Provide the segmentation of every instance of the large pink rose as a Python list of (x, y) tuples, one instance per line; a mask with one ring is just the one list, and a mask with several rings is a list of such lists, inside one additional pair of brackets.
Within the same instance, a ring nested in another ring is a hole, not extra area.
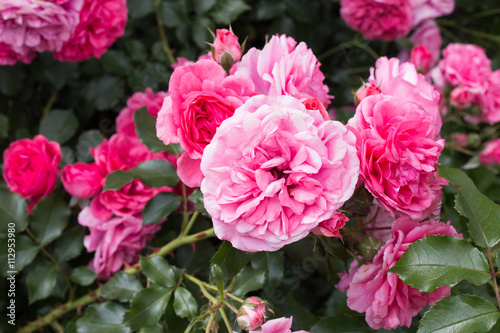
[(33, 52), (29, 52), (25, 55), (22, 55), (15, 52), (8, 44), (0, 42), (0, 65), (13, 65), (17, 63), (17, 61), (20, 61), (27, 64), (31, 63), (31, 62), (36, 56), (37, 55)]
[(500, 139), (496, 139), (487, 143), (486, 147), (482, 150), (479, 156), (481, 163), (491, 166), (496, 165), (500, 165)]
[(234, 76), (227, 77), (224, 69), (212, 60), (201, 60), (193, 64), (176, 68), (170, 79), (170, 96), (166, 97), (158, 116), (156, 125), (158, 138), (166, 144), (179, 143), (184, 151), (178, 162), (178, 175), (185, 184), (191, 187), (199, 187), (202, 177), (199, 167), (200, 160), (204, 150), (211, 140), (222, 121), (232, 116), (235, 109), (242, 105), (249, 97), (254, 95), (254, 86), (250, 80)]
[(61, 174), (61, 179), (64, 187), (68, 193), (75, 197), (87, 199), (92, 197), (98, 194), (102, 188), (104, 181), (104, 177), (100, 172), (99, 168), (95, 163), (89, 164), (79, 162), (72, 165), (66, 165)]
[(418, 73), (414, 65), (410, 63), (400, 63), (399, 59), (393, 58), (381, 57), (376, 62), (376, 66), (370, 69), (370, 75), (368, 82), (372, 83), (380, 89), (383, 95), (393, 96), (399, 99), (412, 102), (420, 105), (432, 119), (434, 132), (437, 136), (441, 128), (442, 122), (439, 106), (440, 95), (426, 79), (422, 74)]
[(201, 169), (205, 177), (201, 185), (205, 207), (212, 217), (216, 235), (221, 239), (228, 240), (238, 249), (250, 252), (278, 250), (285, 245), (303, 238), (320, 223), (330, 218), (343, 203), (351, 197), (358, 179), (359, 161), (356, 155), (355, 138), (341, 123), (334, 121), (325, 121), (317, 110), (307, 110), (298, 99), (287, 96), (261, 96), (254, 96), (235, 112), (234, 116), (225, 120), (218, 129), (212, 141), (206, 148), (201, 161)]
[(295, 46), (296, 42), (293, 38), (284, 35), (280, 36), (272, 36), (270, 41), (260, 50), (253, 48), (248, 51), (237, 65), (233, 66), (232, 72), (235, 67), (234, 75), (249, 78), (255, 84), (255, 90), (259, 93), (272, 96), (283, 95), (289, 95), (300, 99), (305, 98), (316, 98), (326, 106), (330, 103), (329, 99), (334, 96), (328, 96), (328, 88), (323, 82), (325, 77), (319, 69), (320, 64), (310, 48), (303, 42)]
[(47, 51), (52, 52), (58, 51), (62, 47), (63, 43), (69, 39), (79, 21), (79, 14), (84, 0), (48, 1), (26, 0), (0, 0), (0, 41), (10, 46), (14, 52), (23, 56), (29, 56), (34, 51), (39, 52), (43, 52)]
[(390, 41), (406, 36), (411, 30), (413, 19), (412, 8), (410, 0), (341, 0), (340, 7), (341, 5), (340, 14), (349, 27), (362, 33), (366, 38)]
[(59, 164), (62, 156), (59, 143), (53, 141), (49, 141), (42, 135), (36, 135), (33, 140), (29, 139), (23, 139), (11, 143), (7, 149), (3, 152), (4, 170), (3, 177), (8, 186), (11, 191), (20, 194), (23, 198), (30, 199), (27, 209), (31, 213), (35, 205), (44, 197), (51, 193), (56, 185)]
[(356, 135), (361, 174), (367, 189), (379, 200), (381, 204), (393, 213), (403, 214), (415, 220), (423, 220), (436, 210), (441, 198), (441, 185), (443, 181), (439, 179), (435, 168), (440, 154), (444, 146), (444, 140), (438, 138), (438, 133), (432, 119), (420, 105), (407, 101), (384, 95), (375, 95), (365, 98), (357, 107), (355, 116), (349, 120), (348, 126)]
[(156, 224), (142, 225), (142, 220), (139, 214), (135, 216), (117, 217), (102, 220), (94, 216), (88, 206), (79, 213), (78, 220), (80, 225), (88, 227), (91, 233), (84, 238), (84, 245), (88, 252), (95, 252), (94, 258), (89, 264), (90, 268), (102, 277), (107, 278), (120, 269), (124, 263), (131, 265), (137, 262), (139, 258), (139, 252), (145, 247), (146, 241), (150, 240), (156, 232), (160, 229), (160, 225)]
[[(403, 283), (396, 274), (387, 272), (401, 257), (410, 245), (417, 240), (432, 235), (443, 235), (460, 236), (452, 226), (447, 223), (428, 221), (421, 223), (401, 218), (394, 223), (392, 230), (392, 238), (382, 247), (374, 258), (372, 263), (365, 264), (358, 268), (352, 265), (349, 274), (351, 280), (347, 292), (347, 304), (351, 309), (361, 313), (366, 313), (366, 321), (370, 327), (377, 330), (383, 328), (389, 330), (394, 329), (400, 326), (410, 327), (412, 318), (420, 312), (427, 304), (432, 305), (441, 298), (450, 294), (450, 288), (446, 286), (441, 287), (430, 293), (419, 292), (417, 289)], [(344, 279), (349, 278), (345, 275)]]
[(146, 107), (149, 114), (157, 118), (158, 113), (161, 108), (164, 98), (169, 95), (167, 92), (159, 91), (158, 93), (154, 93), (152, 89), (148, 87), (144, 92), (137, 92), (127, 99), (127, 106), (122, 110), (120, 112), (116, 119), (116, 129), (117, 133), (124, 133), (131, 136), (137, 136), (135, 129), (135, 124), (133, 120), (133, 116), (135, 112), (143, 107)]
[(127, 21), (127, 13), (126, 0), (84, 0), (84, 4), (80, 13), (79, 19), (79, 23), (71, 37), (62, 47), (60, 51), (54, 54), (54, 58), (60, 61), (81, 61), (86, 60), (92, 57), (100, 58), (115, 41), (124, 34)]
[(283, 317), (270, 320), (263, 324), (258, 331), (251, 331), (248, 333), (309, 333), (303, 330), (297, 331), (292, 332), (291, 329), (293, 321), (293, 317), (288, 318)]
[(426, 20), (432, 19), (450, 14), (453, 12), (455, 4), (455, 0), (410, 0), (412, 8), (413, 16), (412, 27), (416, 27), (422, 22)]

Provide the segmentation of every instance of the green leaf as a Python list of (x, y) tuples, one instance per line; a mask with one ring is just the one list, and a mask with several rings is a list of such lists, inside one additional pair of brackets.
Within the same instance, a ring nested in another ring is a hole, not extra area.
[(51, 58), (45, 58), (43, 62), (43, 71), (45, 76), (54, 86), (57, 90), (61, 90), (70, 80), (75, 74), (78, 69), (78, 63), (68, 62), (62, 62), (56, 61)]
[(52, 110), (41, 119), (39, 130), (40, 134), (44, 135), (47, 139), (58, 142), (62, 144), (66, 142), (73, 137), (79, 127), (79, 123), (77, 119), (71, 110)]
[(211, 20), (205, 17), (202, 17), (195, 20), (190, 26), (192, 39), (195, 41), (200, 48), (207, 48), (206, 42), (211, 42), (213, 39), (207, 27), (213, 28), (213, 24), (212, 24)]
[(2, 114), (0, 114), (0, 138), (5, 138), (8, 136), (9, 124), (9, 118), (6, 116)]
[[(16, 271), (18, 275), (22, 269), (32, 262), (38, 253), (39, 249), (31, 240), (29, 237), (22, 235), (17, 235), (13, 238), (0, 238), (0, 271), (3, 276), (9, 276), (8, 271)], [(8, 239), (14, 239), (16, 242), (9, 242)], [(9, 248), (12, 248), (10, 255), (8, 251)]]
[(204, 206), (203, 197), (204, 199), (203, 194), (200, 189), (196, 189), (190, 194), (188, 198), (189, 200), (190, 201), (194, 203), (194, 208), (197, 212), (198, 211), (207, 216), (210, 216), (206, 210)]
[(177, 285), (177, 281), (173, 267), (165, 260), (159, 256), (149, 257), (145, 257), (141, 256), (140, 263), (144, 273), (150, 281), (167, 288), (171, 288)]
[(101, 111), (106, 110), (112, 107), (115, 102), (123, 98), (124, 92), (124, 84), (122, 79), (118, 77), (110, 76), (103, 76), (98, 79), (91, 82), (88, 87), (86, 94), (87, 100), (95, 105), (97, 109)]
[(28, 215), (26, 205), (26, 201), (19, 195), (10, 191), (10, 190), (1, 185), (0, 190), (0, 234), (6, 235), (9, 223), (15, 223), (15, 227), (17, 232), (24, 230), (28, 223)]
[(418, 289), (423, 292), (430, 293), (440, 286), (453, 286), (463, 280), (467, 280), (476, 286), (487, 283), (491, 278), (489, 266), (485, 256), (476, 248), (461, 238), (449, 236), (430, 235), (411, 244), (405, 253), (389, 271), (399, 275), (404, 282)]
[(128, 0), (127, 2), (127, 6), (130, 17), (133, 20), (142, 18), (152, 13), (153, 11), (154, 1), (152, 0)]
[[(137, 62), (142, 62), (146, 60), (148, 56), (145, 45), (140, 41), (136, 39), (128, 39), (124, 41), (127, 50), (132, 59)], [(140, 3), (143, 1), (141, 0), (135, 0), (135, 1)], [(128, 8), (130, 12), (130, 5)]]
[(266, 270), (260, 269), (254, 269), (250, 267), (244, 267), (236, 276), (236, 281), (234, 286), (231, 292), (236, 295), (242, 296), (251, 291), (255, 291), (264, 287), (266, 275)]
[(195, 10), (198, 14), (202, 14), (208, 11), (213, 8), (217, 1), (218, 0), (196, 0), (194, 4), (194, 8)]
[(101, 294), (103, 298), (110, 299), (115, 299), (121, 301), (121, 302), (130, 301), (135, 294), (143, 288), (141, 283), (135, 276), (127, 274), (122, 271), (120, 271), (115, 274), (115, 276), (104, 285), (101, 290)]
[(492, 247), (500, 242), (500, 209), (500, 205), (496, 204), (478, 190), (470, 178), (462, 170), (441, 166), (437, 166), (439, 176), (444, 177), (458, 188), (458, 193), (455, 198), (455, 207), (459, 213), (466, 217), (470, 220), (468, 224), (470, 234), (475, 243), (482, 247)]
[(142, 108), (134, 112), (133, 119), (135, 125), (135, 129), (140, 141), (148, 147), (148, 149), (155, 153), (167, 151), (168, 147), (156, 136), (156, 117), (149, 114), (146, 107), (142, 107)]
[[(132, 66), (130, 60), (124, 52), (110, 49), (101, 58), (101, 62), (106, 70), (112, 73), (119, 75), (125, 75), (129, 74), (132, 69)], [(147, 1), (142, 1), (145, 2)]]
[(38, 300), (44, 299), (50, 295), (56, 283), (58, 275), (58, 267), (51, 262), (45, 262), (37, 265), (36, 267), (29, 271), (26, 283), (28, 288), (29, 300), (30, 304)]
[(23, 83), (26, 77), (26, 73), (24, 69), (26, 65), (18, 63), (13, 66), (0, 66), (0, 92), (5, 95), (9, 96), (13, 96), (17, 94), (23, 87)]
[(124, 171), (118, 170), (113, 172), (106, 177), (104, 191), (109, 190), (119, 190), (125, 185), (139, 178), (146, 185), (150, 187), (158, 187), (167, 186), (174, 187), (179, 182), (179, 178), (177, 177), (176, 170), (170, 162), (163, 160), (154, 159), (143, 162), (134, 168)]
[(197, 315), (198, 311), (198, 305), (196, 301), (189, 291), (182, 287), (180, 287), (175, 290), (174, 295), (174, 308), (177, 315), (181, 317), (192, 319)]
[(125, 325), (130, 326), (133, 330), (137, 330), (143, 327), (148, 327), (157, 323), (163, 314), (171, 295), (171, 290), (161, 287), (149, 287), (138, 292), (133, 298), (131, 302), (131, 310), (126, 313), (124, 317), (124, 321)]
[(493, 327), (500, 316), (499, 310), (488, 301), (480, 297), (465, 294), (463, 295), (445, 297), (437, 302), (426, 312), (421, 320), (417, 333), (432, 333), (436, 332), (443, 333), (453, 333), (457, 332), (464, 333), (478, 333), (487, 332)]
[(161, 325), (157, 324), (154, 326), (146, 327), (139, 330), (138, 332), (141, 333), (163, 333), (163, 329)]
[(179, 206), (182, 201), (181, 197), (173, 193), (168, 192), (160, 193), (148, 201), (142, 213), (143, 225), (151, 224), (155, 224), (160, 222), (166, 217), (176, 210)]
[(83, 245), (83, 240), (86, 233), (85, 228), (77, 226), (72, 228), (65, 231), (64, 236), (56, 240), (54, 244), (53, 253), (55, 259), (60, 262), (67, 261), (77, 257), (81, 252)]
[(44, 246), (60, 236), (67, 225), (69, 217), (71, 212), (67, 204), (59, 194), (57, 191), (51, 195), (41, 200), (39, 204), (34, 208), (31, 221), (31, 228), (38, 242), (43, 246)]
[(255, 255), (252, 261), (252, 267), (255, 269), (267, 270), (267, 280), (265, 285), (265, 289), (269, 292), (278, 287), (283, 279), (284, 275), (284, 259), (285, 259), (283, 251), (277, 251), (273, 252), (261, 252)]
[(326, 317), (319, 320), (310, 330), (313, 333), (331, 333), (333, 328), (335, 328), (335, 333), (367, 333), (372, 331), (367, 325), (364, 320), (353, 316), (343, 314), (330, 317)]
[(223, 296), (224, 284), (224, 275), (221, 268), (216, 264), (212, 264), (211, 267), (211, 278), (213, 282), (216, 286), (219, 292), (219, 296)]
[(162, 1), (159, 11), (161, 17), (164, 25), (167, 27), (176, 27), (182, 24), (187, 19), (183, 12), (183, 8), (182, 0), (178, 1), (170, 1), (166, 2)]
[(127, 308), (117, 303), (111, 302), (105, 302), (101, 304), (92, 304), (87, 307), (84, 316), (77, 320), (77, 333), (93, 333), (97, 332), (116, 333), (128, 333), (132, 331), (127, 327), (122, 324), (122, 319)]
[(230, 22), (234, 22), (239, 15), (246, 11), (250, 10), (252, 8), (246, 4), (243, 0), (218, 0), (216, 4), (210, 14), (213, 19), (217, 24), (226, 25)]
[(236, 249), (232, 246), (230, 242), (224, 241), (221, 245), (216, 253), (211, 260), (211, 263), (220, 266), (224, 274), (225, 279), (231, 279), (244, 267), (245, 267), (252, 257), (252, 254)]
[(87, 286), (93, 283), (98, 275), (91, 269), (89, 267), (85, 266), (81, 266), (74, 269), (69, 276), (70, 280), (82, 286)]

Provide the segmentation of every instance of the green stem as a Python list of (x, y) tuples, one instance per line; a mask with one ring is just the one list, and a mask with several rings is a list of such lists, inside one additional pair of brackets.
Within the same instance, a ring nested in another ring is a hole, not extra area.
[[(43, 317), (38, 318), (36, 321), (29, 323), (26, 326), (19, 329), (18, 333), (28, 333), (40, 329), (44, 326), (49, 324), (53, 321), (67, 313), (79, 307), (85, 306), (93, 302), (99, 298), (101, 289), (100, 287), (74, 301), (70, 301), (63, 305), (53, 310)], [(151, 255), (151, 257), (159, 255), (164, 256), (182, 245), (190, 244), (196, 242), (215, 236), (214, 229), (212, 228), (199, 233), (187, 236), (180, 237), (173, 240), (164, 246), (157, 252)], [(134, 274), (140, 272), (142, 269), (139, 264), (123, 271), (128, 274)]]
[(323, 60), (328, 57), (342, 50), (350, 47), (355, 46), (356, 41), (354, 40), (346, 42), (340, 44), (335, 47), (334, 47), (318, 56), (318, 60), (322, 61)]
[(53, 104), (57, 97), (58, 93), (56, 90), (50, 97), (47, 103), (43, 109), (43, 114), (46, 115), (52, 108)]
[(228, 331), (228, 333), (232, 333), (233, 331), (226, 314), (224, 310), (221, 308), (219, 311), (222, 317)]
[(487, 253), (490, 265), (491, 274), (493, 282), (493, 285), (495, 293), (499, 307), (500, 307), (500, 294), (498, 288), (496, 276), (496, 274), (493, 263), (491, 253), (490, 247), (488, 245), (487, 248)]
[(202, 281), (186, 273), (183, 274), (186, 279), (198, 285), (201, 291), (206, 298), (210, 300), (213, 304), (217, 303), (217, 299), (210, 294), (206, 289), (205, 286), (205, 282)]
[(168, 40), (164, 29), (163, 26), (163, 22), (159, 11), (161, 3), (161, 0), (155, 0), (154, 5), (158, 29), (163, 48), (163, 50), (167, 56), (170, 65), (172, 65), (176, 63), (176, 61), (171, 50), (169, 46)]
[(466, 28), (459, 25), (454, 21), (440, 19), (435, 21), (441, 26), (443, 25), (452, 27), (462, 32), (463, 33), (471, 35), (477, 37), (490, 40), (496, 42), (496, 43), (500, 43), (500, 36), (495, 35), (479, 31)]
[(186, 231), (187, 227), (189, 223), (188, 210), (188, 203), (187, 192), (186, 187), (184, 183), (182, 183), (182, 197), (183, 203), (182, 222), (181, 233), (179, 234), (184, 235), (186, 234), (190, 231)]
[(500, 8), (497, 8), (483, 12), (475, 14), (472, 17), (473, 19), (477, 19), (495, 15), (500, 14)]
[(212, 326), (215, 319), (215, 313), (211, 313), (209, 321), (207, 326), (206, 329), (205, 333), (210, 333), (211, 331), (211, 326)]
[(60, 264), (42, 245), (37, 241), (35, 236), (32, 232), (27, 226), (25, 229), (26, 232), (33, 241), (45, 256), (55, 264), (58, 268), (66, 282), (68, 286), (68, 288), (70, 296), (70, 302), (74, 301), (75, 297), (74, 290), (68, 276), (67, 275), (60, 265)]
[(199, 214), (198, 210), (197, 212), (196, 210), (191, 217), (191, 218), (187, 224), (184, 230), (181, 234), (188, 234), (191, 229)]

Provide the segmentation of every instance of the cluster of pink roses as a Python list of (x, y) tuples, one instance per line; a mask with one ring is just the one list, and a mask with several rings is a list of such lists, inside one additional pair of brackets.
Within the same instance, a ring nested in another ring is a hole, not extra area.
[(406, 36), (413, 29), (418, 27), (422, 22), (436, 18), (441, 16), (450, 14), (454, 8), (454, 0), (341, 0), (341, 4), (340, 14), (349, 27), (360, 32), (368, 39), (376, 39), (390, 41)]
[[(311, 231), (339, 236), (338, 229), (345, 225), (346, 217), (336, 211), (352, 195), (358, 176), (359, 163), (356, 153), (354, 136), (340, 122), (329, 121), (325, 107), (329, 102), (328, 87), (323, 83), (324, 77), (319, 68), (320, 64), (305, 43), (299, 43), (287, 36), (274, 36), (262, 50), (252, 48), (241, 58), (237, 36), (217, 31), (213, 54), (230, 56), (234, 63), (227, 71), (214, 59), (203, 59), (176, 68), (170, 79), (169, 90), (157, 119), (157, 135), (165, 144), (180, 143), (183, 151), (178, 160), (178, 175), (185, 185), (202, 188), (206, 210), (210, 213), (217, 237), (231, 241), (236, 248), (248, 251), (273, 251), (304, 237)], [(218, 60), (224, 65), (221, 55)]]
[(125, 0), (51, 0), (44, 1), (25, 0), (16, 1), (0, 0), (0, 65), (12, 65), (19, 61), (30, 63), (36, 56), (36, 52), (53, 52), (56, 59), (62, 61), (80, 61), (95, 57), (99, 58), (124, 31), (127, 20), (127, 9)]

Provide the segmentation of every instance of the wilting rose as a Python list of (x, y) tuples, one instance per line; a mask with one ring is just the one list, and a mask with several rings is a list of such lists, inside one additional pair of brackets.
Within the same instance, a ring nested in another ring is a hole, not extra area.
[(32, 139), (23, 139), (11, 143), (7, 149), (3, 152), (4, 170), (3, 177), (8, 186), (11, 191), (19, 194), (26, 199), (30, 199), (27, 211), (31, 213), (35, 205), (44, 197), (51, 193), (56, 185), (59, 164), (62, 156), (59, 143), (53, 141), (49, 141), (42, 135), (37, 135)]
[(250, 99), (229, 118), (222, 123), (212, 141), (205, 149), (201, 163), (201, 170), (205, 177), (201, 185), (205, 207), (212, 217), (215, 232), (218, 237), (229, 241), (238, 249), (250, 252), (263, 251), (274, 251), (288, 244), (303, 238), (320, 223), (330, 218), (340, 206), (352, 196), (358, 177), (359, 163), (354, 146), (355, 137), (340, 123), (335, 121), (325, 121), (317, 111), (307, 110), (298, 99), (287, 96), (255, 96)]
[(500, 139), (496, 139), (487, 143), (486, 147), (482, 150), (479, 156), (481, 163), (491, 166), (496, 165), (500, 165)]
[(383, 328), (389, 330), (394, 329), (400, 326), (410, 327), (412, 318), (420, 312), (427, 304), (432, 305), (441, 298), (450, 294), (450, 288), (446, 286), (441, 287), (430, 293), (419, 292), (417, 289), (403, 283), (396, 274), (386, 272), (395, 265), (410, 245), (419, 239), (432, 235), (448, 235), (461, 237), (449, 223), (431, 221), (417, 222), (402, 218), (396, 221), (392, 228), (392, 238), (382, 247), (374, 258), (372, 263), (365, 264), (356, 269), (357, 264), (352, 265), (348, 275), (341, 276), (342, 288), (349, 281), (349, 286), (347, 290), (347, 304), (352, 310), (362, 313), (366, 313), (365, 320), (371, 328), (377, 330)]
[(100, 58), (116, 40), (124, 34), (127, 21), (127, 12), (126, 0), (85, 0), (79, 17), (79, 22), (74, 32), (69, 40), (65, 42), (60, 51), (54, 54), (54, 58), (60, 61), (81, 61), (86, 60), (92, 57)]
[(349, 120), (348, 126), (358, 138), (356, 143), (360, 160), (360, 172), (365, 182), (365, 187), (379, 200), (381, 204), (393, 213), (403, 214), (415, 220), (422, 220), (434, 212), (441, 199), (441, 184), (445, 182), (438, 178), (435, 166), (438, 162), (439, 155), (444, 146), (444, 140), (439, 139), (433, 120), (422, 107), (415, 103), (383, 95), (376, 95), (365, 98), (358, 106), (354, 117)]
[(87, 199), (92, 197), (98, 194), (102, 188), (104, 179), (99, 170), (99, 168), (95, 163), (89, 164), (79, 162), (72, 165), (66, 165), (61, 174), (61, 179), (64, 187), (68, 193), (75, 197)]

